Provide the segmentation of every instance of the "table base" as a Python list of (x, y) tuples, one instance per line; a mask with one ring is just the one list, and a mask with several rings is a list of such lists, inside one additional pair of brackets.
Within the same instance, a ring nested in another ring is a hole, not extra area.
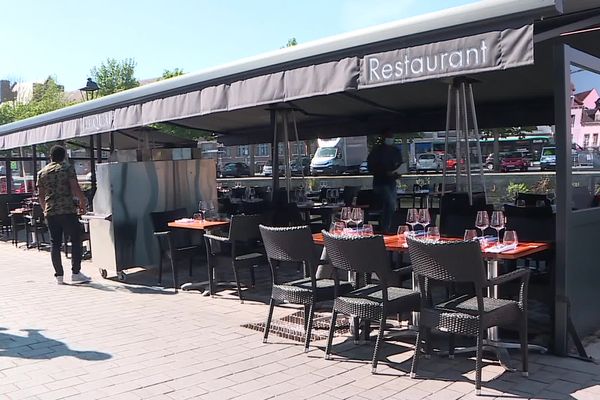
[[(499, 341), (484, 339), (482, 347), (484, 351), (495, 353), (498, 360), (503, 368), (508, 371), (513, 372), (518, 370), (511, 365), (511, 358), (508, 349), (520, 349), (520, 344), (518, 343)], [(467, 347), (459, 347), (454, 349), (454, 354), (461, 354), (465, 353), (476, 352), (476, 346), (471, 346)], [(547, 353), (547, 348), (539, 345), (528, 344), (528, 351), (535, 350), (533, 351), (538, 351), (542, 354)], [(440, 352), (440, 355), (450, 355), (447, 351), (443, 352)]]

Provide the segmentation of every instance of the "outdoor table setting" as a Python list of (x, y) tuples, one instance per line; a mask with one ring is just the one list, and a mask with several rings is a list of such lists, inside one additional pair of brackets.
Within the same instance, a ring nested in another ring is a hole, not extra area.
[[(406, 238), (410, 236), (431, 241), (446, 241), (477, 240), (480, 244), (483, 258), (486, 262), (487, 279), (497, 278), (498, 274), (498, 260), (515, 260), (551, 249), (551, 244), (544, 242), (519, 242), (517, 232), (510, 230), (506, 230), (501, 241), (499, 232), (505, 228), (506, 219), (502, 211), (494, 211), (490, 217), (487, 211), (479, 211), (473, 225), (482, 232), (480, 237), (475, 229), (467, 229), (463, 238), (440, 236), (438, 227), (427, 227), (430, 223), (427, 209), (410, 209), (407, 216), (407, 222), (411, 227), (404, 225), (399, 226), (397, 234), (384, 234), (383, 237), (386, 249), (391, 252), (408, 253), (408, 244)], [(513, 370), (507, 349), (520, 347), (518, 343), (502, 341), (498, 332), (498, 327), (488, 328), (487, 338), (484, 342), (484, 348), (495, 352), (501, 364), (506, 370)], [(369, 227), (361, 229), (358, 224), (353, 228), (348, 228), (343, 213), (339, 222), (332, 223), (329, 231), (340, 235), (373, 236), (373, 230)], [(317, 278), (325, 277), (331, 273), (330, 266), (322, 265), (317, 269)], [(323, 233), (314, 233), (313, 238), (314, 243), (318, 245), (324, 245)], [(499, 298), (497, 286), (493, 286), (488, 289), (490, 297)], [(529, 350), (537, 350), (543, 353), (547, 351), (545, 347), (529, 344)], [(484, 236), (483, 232), (490, 227), (497, 231), (496, 236)], [(455, 350), (461, 352), (473, 351), (472, 347)], [(417, 282), (413, 275), (413, 289), (417, 289)], [(426, 229), (418, 231), (414, 228), (419, 225)], [(327, 258), (325, 246), (321, 258)], [(413, 323), (418, 325), (418, 317), (414, 316)]]

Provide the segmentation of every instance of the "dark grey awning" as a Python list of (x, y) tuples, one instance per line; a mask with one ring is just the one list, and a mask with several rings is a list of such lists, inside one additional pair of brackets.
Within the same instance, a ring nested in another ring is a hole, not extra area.
[[(283, 105), (294, 109), (301, 138), (371, 134), (386, 126), (397, 127), (399, 133), (442, 129), (445, 121), (446, 77), (466, 74), (478, 80), (475, 91), (481, 127), (552, 123), (552, 84), (551, 45), (542, 39), (537, 43), (535, 37), (545, 33), (550, 37), (557, 37), (556, 29), (562, 22), (547, 22), (562, 18), (562, 0), (510, 0), (505, 2), (484, 2), (374, 28), (293, 48), (145, 86), (0, 127), (0, 150), (62, 139), (77, 138), (99, 133), (135, 128), (158, 122), (165, 122), (218, 133), (225, 144), (271, 142), (270, 108)], [(431, 74), (419, 74), (420, 63), (445, 56), (448, 63)], [(380, 57), (376, 76), (395, 78), (377, 82), (365, 80), (369, 73), (365, 68), (375, 57)], [(568, 23), (593, 24), (590, 7), (569, 18)], [(396, 62), (404, 62), (410, 59), (411, 76), (394, 77)], [(585, 42), (588, 46), (597, 47), (598, 40), (590, 41), (592, 34), (567, 36), (562, 41)], [(532, 57), (535, 42), (535, 63)]]

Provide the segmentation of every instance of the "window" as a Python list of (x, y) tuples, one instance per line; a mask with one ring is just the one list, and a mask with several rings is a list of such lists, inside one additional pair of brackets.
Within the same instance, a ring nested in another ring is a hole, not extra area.
[(571, 126), (574, 127), (575, 123), (575, 115), (571, 115)]
[(260, 144), (258, 145), (257, 146), (257, 156), (269, 156), (270, 154), (270, 145), (268, 144)]
[(594, 133), (593, 136), (592, 142), (592, 146), (594, 146), (594, 147), (598, 146), (598, 135), (599, 137), (598, 133)]
[(589, 134), (585, 134), (584, 136), (583, 147), (586, 148), (589, 146), (589, 142), (590, 136)]
[(249, 154), (249, 146), (245, 145), (243, 146), (238, 146), (238, 150), (237, 155), (240, 156), (248, 156)]

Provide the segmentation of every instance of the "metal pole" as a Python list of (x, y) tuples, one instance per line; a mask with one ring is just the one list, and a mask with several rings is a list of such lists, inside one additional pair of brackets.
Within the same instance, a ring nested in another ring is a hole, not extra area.
[(469, 97), (471, 105), (471, 110), (473, 123), (473, 127), (476, 141), (476, 145), (478, 157), (480, 168), (480, 178), (482, 183), (484, 194), (485, 201), (487, 205), (487, 193), (483, 162), (478, 124), (477, 116), (476, 111), (474, 100), (472, 85), (470, 82), (468, 86), (469, 90)]
[(33, 180), (34, 192), (37, 185), (37, 171), (38, 173), (37, 166), (37, 150), (36, 145), (32, 145), (32, 159), (33, 167), (32, 171), (33, 175)]
[[(446, 122), (446, 126), (444, 146), (444, 152), (446, 159), (448, 155), (448, 145), (450, 129), (451, 117), (451, 112), (452, 90), (452, 84), (448, 85), (447, 103)], [(444, 161), (443, 165), (442, 188), (441, 190), (442, 196), (445, 193), (446, 185), (447, 163), (448, 162)], [(440, 208), (441, 211), (441, 205)]]
[(455, 100), (455, 114), (456, 136), (457, 161), (456, 168), (456, 187), (458, 192), (463, 191), (462, 182), (461, 171), (462, 165), (460, 161), (462, 157), (461, 134), (460, 113), (460, 109), (459, 92), (457, 88), (453, 82), (453, 89)]
[(462, 112), (464, 119), (464, 130), (465, 142), (466, 165), (467, 189), (469, 197), (469, 203), (472, 207), (473, 203), (472, 184), (471, 170), (470, 153), (469, 128), (467, 111), (465, 83), (463, 81), (460, 88), (462, 93), (460, 93), (462, 100)]
[(89, 148), (90, 167), (91, 171), (91, 186), (93, 191), (95, 192), (97, 185), (95, 166), (94, 151), (94, 137), (90, 135)]
[[(288, 121), (288, 111), (283, 111), (282, 114), (283, 123), (284, 155), (284, 160), (285, 182), (287, 194), (287, 198), (288, 204), (290, 201), (290, 182), (291, 180), (289, 164), (290, 164), (289, 140)], [(278, 173), (278, 168), (276, 171), (275, 168), (273, 173)]]
[(96, 137), (96, 158), (97, 163), (102, 163), (102, 149), (101, 134), (97, 134)]
[(272, 176), (273, 198), (274, 200), (279, 188), (278, 160), (278, 129), (277, 120), (278, 114), (276, 110), (270, 109), (270, 115), (271, 127), (273, 131), (273, 139), (271, 156), (272, 164), (272, 169), (273, 173)]
[(109, 134), (109, 149), (111, 154), (111, 156), (115, 149), (114, 138), (114, 132), (111, 131)]

